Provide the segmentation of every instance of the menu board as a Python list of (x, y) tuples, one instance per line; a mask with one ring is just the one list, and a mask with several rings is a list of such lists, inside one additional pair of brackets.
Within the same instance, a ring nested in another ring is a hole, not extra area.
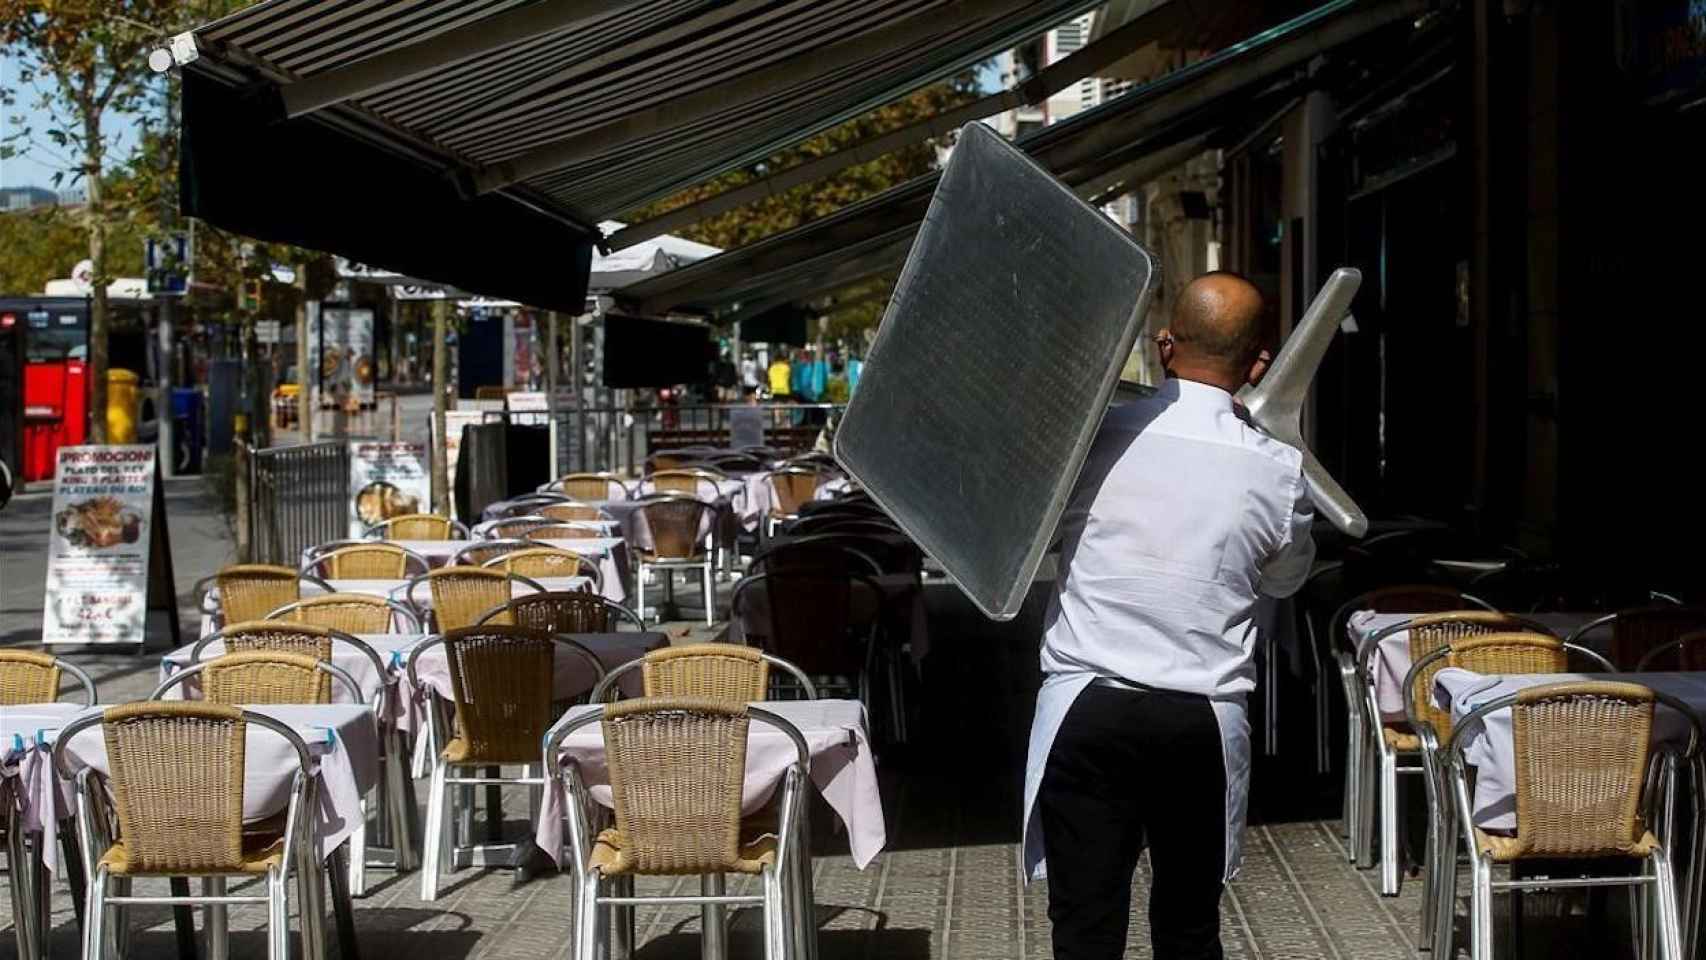
[(349, 406), (353, 401), (367, 407), (373, 405), (376, 368), (374, 353), (374, 315), (372, 310), (325, 306), (310, 315), (310, 339), (319, 349), (316, 377), (322, 403)]
[[(446, 436), (445, 441), (446, 473), (448, 488), (454, 492), (457, 466), (459, 461), (460, 443), (465, 425), (478, 425), (484, 422), (486, 411), (478, 409), (446, 410)], [(454, 496), (452, 495), (450, 505), (451, 517), (465, 521), (469, 518), (459, 517), (456, 509)], [(436, 439), (436, 420), (429, 416), (429, 421), (432, 425), (432, 433)]]
[(44, 644), (143, 644), (146, 633), (151, 549), (156, 538), (153, 526), (156, 497), (155, 449), (151, 446), (69, 446), (58, 449), (49, 543), (43, 622)]
[(350, 441), (350, 496), (349, 531), (352, 538), (360, 538), (368, 527), (392, 517), (430, 512), (430, 476), (426, 470), (427, 456), (425, 445), (419, 443), (364, 441)]

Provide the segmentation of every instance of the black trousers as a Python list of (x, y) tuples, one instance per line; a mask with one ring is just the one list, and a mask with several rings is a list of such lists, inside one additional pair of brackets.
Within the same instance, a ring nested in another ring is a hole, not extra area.
[(1133, 874), (1147, 838), (1153, 876), (1149, 906), (1152, 947), (1156, 960), (1221, 959), (1219, 908), (1225, 864), (1226, 778), (1220, 729), (1208, 700), (1200, 696), (1162, 691), (1136, 691), (1092, 685), (1079, 694), (1052, 744), (1037, 800), (1047, 865), (1055, 960), (1119, 960), (1125, 953)]

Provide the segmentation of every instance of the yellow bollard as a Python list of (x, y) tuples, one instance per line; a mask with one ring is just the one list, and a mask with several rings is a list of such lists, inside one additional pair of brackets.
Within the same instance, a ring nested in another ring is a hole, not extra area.
[(106, 417), (108, 441), (113, 444), (132, 444), (137, 443), (139, 412), (139, 387), (140, 379), (136, 373), (126, 369), (114, 368), (107, 372), (107, 404)]

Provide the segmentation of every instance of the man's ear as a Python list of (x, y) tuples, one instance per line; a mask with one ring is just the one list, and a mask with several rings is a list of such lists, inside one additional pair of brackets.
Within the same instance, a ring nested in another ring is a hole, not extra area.
[(1257, 358), (1252, 364), (1247, 375), (1248, 382), (1253, 386), (1259, 383), (1265, 374), (1272, 360), (1270, 352), (1266, 350), (1261, 350)]

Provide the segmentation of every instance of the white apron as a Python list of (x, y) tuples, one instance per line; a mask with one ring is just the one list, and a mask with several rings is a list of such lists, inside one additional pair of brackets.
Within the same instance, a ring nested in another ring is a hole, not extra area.
[[(1024, 821), (1022, 831), (1022, 868), (1026, 882), (1047, 877), (1042, 831), (1036, 809), (1036, 800), (1055, 736), (1076, 698), (1095, 678), (1094, 673), (1056, 673), (1046, 676), (1038, 697), (1029, 743), (1024, 792)], [(1250, 764), (1250, 742), (1245, 701), (1238, 699), (1210, 699), (1221, 734), (1226, 787), (1226, 826), (1223, 882), (1235, 878), (1241, 859), (1241, 841), (1246, 819)]]

